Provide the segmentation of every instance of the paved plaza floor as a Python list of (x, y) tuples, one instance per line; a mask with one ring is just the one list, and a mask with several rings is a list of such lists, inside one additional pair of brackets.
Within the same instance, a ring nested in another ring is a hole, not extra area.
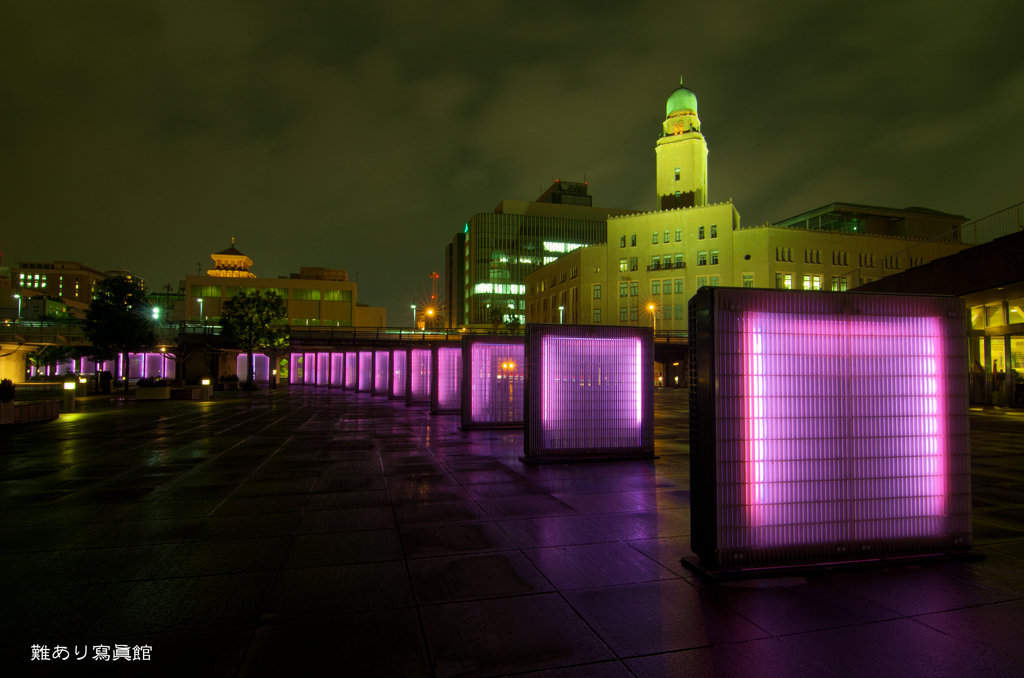
[[(143, 402), (85, 398), (76, 413), (50, 423), (0, 429), (0, 675), (387, 676), (854, 676), (1024, 676), (1024, 415), (1002, 412), (972, 412), (975, 542), (984, 559), (715, 583), (697, 578), (679, 563), (689, 552), (688, 434), (685, 393), (671, 390), (656, 393), (657, 460), (531, 467), (521, 463), (522, 431), (461, 432), (458, 416), (437, 415), (375, 397), (304, 386), (257, 393), (218, 392), (211, 402)], [(99, 661), (92, 649), (97, 646), (151, 647), (149, 662)], [(68, 658), (31, 661), (31, 646), (67, 647)]]

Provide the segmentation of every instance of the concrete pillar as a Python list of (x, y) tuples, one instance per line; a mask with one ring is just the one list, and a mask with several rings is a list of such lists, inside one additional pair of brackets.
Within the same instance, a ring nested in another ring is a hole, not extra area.
[(1007, 334), (1002, 337), (1004, 344), (1004, 375), (1005, 375), (1003, 387), (1004, 392), (1003, 397), (1003, 406), (1008, 407), (1013, 405), (1014, 401), (1014, 386), (1013, 381), (1010, 376), (1012, 371), (1011, 335)]
[(991, 344), (991, 337), (987, 335), (983, 337), (984, 364), (985, 370), (985, 391), (984, 404), (991, 405), (993, 396), (993, 381), (992, 377), (993, 373), (992, 365)]

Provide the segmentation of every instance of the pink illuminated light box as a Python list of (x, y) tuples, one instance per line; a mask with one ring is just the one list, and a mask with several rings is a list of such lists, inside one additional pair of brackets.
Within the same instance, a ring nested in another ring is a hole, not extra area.
[(525, 460), (544, 461), (652, 457), (654, 452), (653, 433), (653, 334), (649, 328), (554, 325), (528, 325), (526, 345), (527, 369), (527, 391), (525, 435)]
[(432, 381), (431, 394), (431, 414), (461, 413), (462, 403), (461, 391), (463, 379), (463, 354), (461, 344), (447, 346), (436, 346), (433, 350), (431, 374)]
[(346, 351), (344, 361), (345, 361), (344, 378), (344, 388), (347, 390), (356, 390), (358, 386), (358, 362), (359, 354), (355, 351)]
[(463, 340), (463, 360), (462, 413), (461, 428), (468, 430), (478, 428), (524, 427), (524, 401), (526, 370), (525, 343), (523, 339), (508, 337), (466, 336)]
[(406, 405), (421, 404), (431, 404), (431, 374), (432, 352), (431, 348), (410, 348), (408, 355), (408, 362), (406, 372)]
[(706, 288), (690, 301), (691, 379), (691, 493), (692, 547), (703, 567), (740, 568), (783, 563), (873, 558), (884, 555), (968, 550), (971, 538), (966, 336), (963, 303), (957, 298)]
[(389, 384), (389, 399), (405, 399), (406, 393), (406, 366), (408, 358), (408, 349), (404, 348), (396, 348), (391, 350), (391, 374)]
[(388, 395), (388, 386), (390, 373), (389, 366), (390, 350), (386, 349), (378, 349), (373, 352), (373, 378), (372, 395)]

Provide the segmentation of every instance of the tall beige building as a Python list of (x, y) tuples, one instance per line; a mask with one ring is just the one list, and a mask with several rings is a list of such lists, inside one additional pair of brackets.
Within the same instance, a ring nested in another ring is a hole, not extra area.
[(659, 211), (607, 218), (607, 243), (576, 249), (526, 276), (526, 322), (639, 325), (679, 331), (688, 329), (687, 306), (690, 297), (702, 286), (724, 286), (844, 291), (900, 270), (955, 253), (970, 246), (958, 241), (957, 229), (966, 218), (923, 208), (894, 209), (836, 202), (773, 224), (744, 227), (733, 203), (707, 203), (707, 147), (700, 130), (696, 98), (691, 91), (680, 86), (668, 99), (662, 135), (656, 144)]

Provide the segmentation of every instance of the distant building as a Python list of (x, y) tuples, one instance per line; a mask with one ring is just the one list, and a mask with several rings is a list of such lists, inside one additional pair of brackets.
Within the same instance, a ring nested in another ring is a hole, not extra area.
[(233, 247), (211, 255), (216, 265), (206, 276), (190, 275), (183, 280), (185, 299), (175, 302), (170, 321), (216, 321), (220, 319), (223, 300), (258, 289), (272, 291), (285, 300), (287, 313), (283, 324), (306, 327), (386, 327), (386, 308), (372, 307), (358, 301), (357, 284), (348, 280), (347, 271), (303, 266), (298, 274), (273, 278), (261, 278), (250, 272), (253, 261)]
[(702, 286), (725, 286), (844, 291), (897, 271), (961, 251), (970, 246), (958, 240), (958, 229), (967, 218), (918, 207), (902, 209), (835, 203), (769, 225), (744, 227), (733, 203), (707, 203), (707, 147), (700, 130), (696, 96), (682, 86), (670, 95), (661, 137), (656, 142), (659, 211), (607, 217), (607, 241), (574, 250), (529, 272), (525, 279), (527, 322), (656, 325), (657, 329), (683, 331), (688, 328), (687, 305), (690, 297)]
[(94, 294), (96, 283), (108, 276), (103, 272), (86, 266), (78, 262), (66, 261), (53, 262), (20, 262), (10, 270), (12, 286), (21, 289), (26, 296), (42, 294), (60, 298), (69, 302), (76, 302), (84, 308), (90, 304)]
[(521, 322), (526, 320), (525, 281), (527, 274), (569, 252), (584, 246), (605, 242), (607, 238), (607, 223), (610, 216), (633, 214), (634, 210), (593, 207), (587, 184), (557, 180), (535, 202), (504, 200), (491, 212), (474, 214), (446, 248), (444, 317), (448, 327), (472, 324), (490, 324), (491, 309), (498, 309), (504, 318), (519, 316)]

